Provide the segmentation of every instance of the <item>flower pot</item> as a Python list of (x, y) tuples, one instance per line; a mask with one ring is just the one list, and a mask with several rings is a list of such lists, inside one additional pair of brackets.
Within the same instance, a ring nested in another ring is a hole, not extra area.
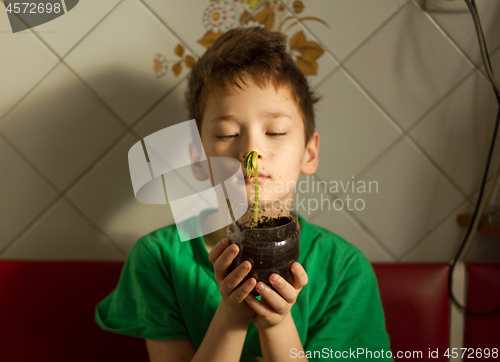
[[(229, 269), (229, 273), (247, 259), (253, 267), (238, 286), (238, 287), (251, 277), (255, 278), (257, 282), (262, 281), (272, 289), (276, 291), (269, 282), (269, 277), (273, 272), (281, 276), (290, 284), (293, 280), (293, 275), (290, 270), (290, 266), (299, 259), (299, 245), (300, 231), (297, 213), (291, 207), (278, 209), (270, 208), (263, 208), (259, 209), (257, 228), (253, 226), (254, 208), (247, 206), (248, 210), (234, 223), (227, 226), (227, 237), (230, 243), (239, 245), (240, 250)], [(251, 293), (256, 296), (260, 294), (254, 289)]]

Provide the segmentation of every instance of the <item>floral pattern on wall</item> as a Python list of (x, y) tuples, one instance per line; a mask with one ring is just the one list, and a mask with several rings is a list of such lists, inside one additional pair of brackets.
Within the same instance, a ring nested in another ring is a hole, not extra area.
[[(307, 40), (306, 36), (302, 30), (297, 31), (289, 37), (285, 33), (295, 26), (300, 26), (298, 22), (317, 21), (329, 27), (324, 21), (316, 17), (299, 17), (305, 6), (301, 0), (285, 0), (287, 6), (293, 14), (292, 17), (279, 0), (210, 0), (208, 5), (203, 14), (201, 20), (206, 31), (197, 42), (206, 48), (210, 48), (219, 37), (229, 30), (236, 27), (247, 27), (262, 26), (268, 30), (280, 32), (287, 40), (287, 49), (298, 67), (304, 75), (316, 75), (318, 68), (317, 60), (324, 52), (323, 48), (315, 41)], [(175, 49), (175, 54), (180, 58), (167, 61), (164, 55), (157, 53), (154, 59), (154, 68), (157, 78), (161, 78), (168, 72), (169, 66), (176, 77), (182, 72), (183, 67), (192, 68), (197, 61), (189, 55), (184, 55), (185, 51), (182, 45), (178, 44)]]

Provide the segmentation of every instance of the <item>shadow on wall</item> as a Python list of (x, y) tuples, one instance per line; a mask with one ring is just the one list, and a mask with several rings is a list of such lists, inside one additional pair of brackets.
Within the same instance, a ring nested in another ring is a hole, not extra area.
[[(54, 212), (68, 202), (83, 212), (81, 216), (109, 236), (115, 243), (121, 254), (126, 255), (138, 238), (155, 229), (173, 223), (173, 218), (168, 205), (147, 205), (139, 203), (134, 196), (128, 166), (128, 149), (142, 137), (169, 126), (187, 120), (188, 113), (184, 106), (183, 84), (173, 84), (165, 93), (165, 80), (149, 81), (142, 76), (114, 68), (88, 78), (84, 81), (100, 91), (100, 96), (106, 100), (104, 106), (64, 65), (60, 64), (0, 122), (0, 131), (39, 171), (42, 176), (53, 187), (47, 187), (46, 182), (33, 180), (25, 182), (16, 181), (16, 168), (10, 166), (14, 173), (5, 173), (9, 178), (0, 193), (4, 202), (0, 214), (7, 228), (0, 231), (0, 246), (3, 250), (20, 236), (29, 238), (30, 232), (23, 233), (29, 225), (36, 234), (36, 228), (43, 223), (52, 225), (50, 235), (42, 234), (35, 238), (37, 243), (44, 242), (40, 237), (50, 238), (41, 258), (48, 259), (51, 252), (56, 253), (51, 259), (75, 258), (80, 259), (97, 259), (99, 255), (74, 255), (79, 246), (65, 248), (73, 232), (77, 241), (81, 221), (70, 205), (69, 212)], [(121, 117), (112, 109), (141, 109), (140, 117)], [(75, 229), (58, 227), (57, 215), (62, 215), (61, 222), (74, 222)], [(48, 208), (41, 220), (31, 225), (36, 218)], [(102, 243), (102, 237), (94, 233), (99, 240), (91, 244)]]

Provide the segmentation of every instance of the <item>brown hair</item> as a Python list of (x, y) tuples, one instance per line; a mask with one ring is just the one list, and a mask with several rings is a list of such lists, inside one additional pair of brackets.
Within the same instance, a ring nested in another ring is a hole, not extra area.
[(323, 97), (316, 97), (309, 87), (307, 79), (295, 64), (291, 56), (286, 50), (286, 39), (281, 33), (269, 31), (262, 27), (250, 27), (246, 28), (234, 28), (221, 35), (196, 63), (192, 69), (189, 78), (188, 89), (185, 95), (190, 120), (194, 118), (201, 136), (201, 123), (209, 95), (218, 92), (226, 94), (236, 86), (243, 90), (237, 81), (237, 77), (245, 84), (242, 78), (247, 74), (251, 75), (253, 80), (261, 89), (271, 81), (277, 91), (282, 86), (288, 86), (301, 114), (304, 124), (306, 145), (315, 131), (315, 121), (313, 105)]

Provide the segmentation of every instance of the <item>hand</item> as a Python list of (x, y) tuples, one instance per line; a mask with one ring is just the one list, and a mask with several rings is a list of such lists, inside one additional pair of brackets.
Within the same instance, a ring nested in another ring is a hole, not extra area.
[(214, 266), (215, 281), (218, 285), (220, 293), (222, 297), (221, 304), (229, 319), (239, 324), (248, 324), (255, 313), (253, 309), (245, 302), (245, 299), (256, 285), (256, 280), (251, 278), (238, 288), (236, 288), (241, 281), (248, 273), (251, 269), (251, 263), (246, 261), (241, 264), (230, 273), (228, 275), (228, 269), (232, 262), (239, 252), (239, 247), (235, 244), (230, 245), (228, 239), (221, 239), (209, 253), (209, 259)]
[(270, 283), (280, 294), (276, 293), (263, 282), (259, 282), (256, 287), (257, 291), (261, 294), (261, 301), (257, 300), (252, 294), (246, 297), (247, 304), (257, 313), (253, 318), (254, 325), (259, 329), (267, 329), (275, 326), (282, 322), (289, 313), (291, 308), (296, 301), (299, 293), (303, 287), (307, 284), (308, 280), (307, 274), (303, 267), (297, 261), (291, 265), (291, 270), (295, 278), (291, 285), (283, 278), (274, 272), (269, 278)]

